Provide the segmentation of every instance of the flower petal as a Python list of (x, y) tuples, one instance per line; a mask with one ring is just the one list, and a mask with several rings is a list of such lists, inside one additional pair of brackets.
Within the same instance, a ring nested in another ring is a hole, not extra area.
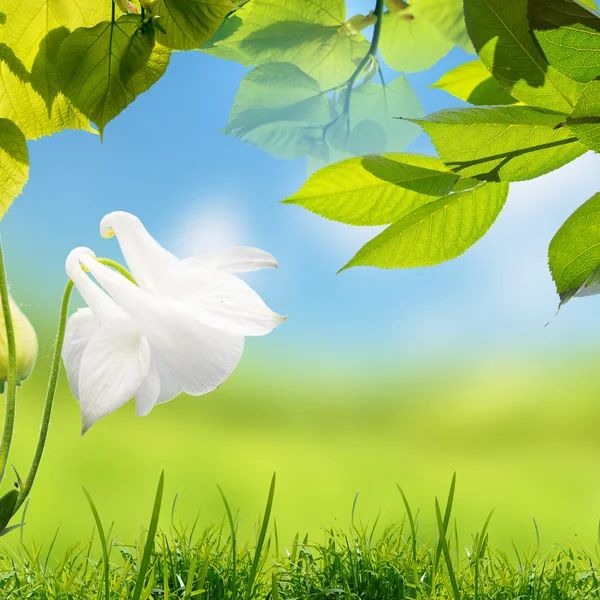
[(135, 394), (136, 408), (136, 416), (145, 416), (149, 414), (159, 398), (161, 390), (161, 381), (156, 362), (151, 354), (148, 375)]
[(144, 290), (154, 293), (168, 292), (170, 274), (177, 266), (179, 259), (165, 249), (151, 236), (137, 217), (127, 212), (117, 211), (107, 215), (101, 220), (100, 228), (102, 237), (110, 237), (114, 235), (117, 239), (130, 271), (140, 287)]
[(172, 288), (183, 302), (194, 306), (200, 318), (207, 324), (234, 334), (258, 336), (268, 334), (278, 325), (284, 322), (287, 318), (272, 311), (248, 284), (235, 276), (224, 272), (206, 268), (188, 269), (172, 284)]
[(79, 375), (82, 357), (85, 349), (89, 343), (92, 337), (98, 330), (100, 326), (94, 316), (90, 308), (84, 308), (79, 310), (70, 317), (66, 326), (64, 341), (62, 352), (62, 357), (71, 390), (75, 398), (79, 401)]
[(91, 280), (81, 267), (81, 262), (82, 258), (95, 258), (95, 254), (88, 248), (80, 247), (74, 249), (69, 255), (66, 261), (66, 273), (74, 283), (86, 303), (91, 309), (99, 324), (103, 324), (113, 319), (122, 317), (125, 315), (115, 302), (99, 287)]
[(79, 378), (80, 401), (82, 416), (82, 435), (99, 419), (107, 415), (123, 405), (133, 396), (148, 376), (150, 365), (150, 349), (148, 341), (141, 335), (140, 330), (131, 318), (119, 318), (104, 324), (91, 339), (82, 356)]
[(177, 381), (183, 391), (192, 395), (200, 395), (211, 391), (221, 384), (231, 373), (237, 365), (242, 354), (244, 342), (243, 336), (216, 329), (199, 319), (196, 311), (193, 307), (172, 298), (155, 296), (139, 288), (119, 274), (89, 257), (84, 257), (82, 263), (128, 315), (139, 327), (142, 333), (156, 349), (170, 372)]
[(160, 394), (156, 402), (156, 404), (168, 402), (177, 396), (183, 391), (177, 380), (171, 372), (165, 362), (159, 356), (155, 356), (156, 363), (160, 378)]
[(277, 260), (270, 254), (257, 248), (241, 246), (237, 246), (218, 253), (202, 255), (181, 260), (186, 266), (197, 267), (208, 267), (234, 274), (254, 271), (266, 268), (278, 268)]

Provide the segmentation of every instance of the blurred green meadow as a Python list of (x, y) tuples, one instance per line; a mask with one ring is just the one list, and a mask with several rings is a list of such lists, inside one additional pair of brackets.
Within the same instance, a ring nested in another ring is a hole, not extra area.
[[(178, 494), (174, 519), (190, 526), (198, 516), (201, 527), (225, 519), (218, 483), (241, 520), (241, 536), (250, 539), (265, 501), (272, 472), (278, 473), (273, 513), (282, 545), (290, 543), (297, 531), (318, 539), (323, 525), (349, 526), (354, 497), (359, 492), (355, 517), (364, 523), (400, 521), (405, 514), (396, 484), (403, 488), (414, 511), (420, 509), (423, 538), (434, 532), (433, 497), (445, 498), (453, 472), (458, 479), (454, 516), (463, 535), (480, 530), (490, 510), (495, 509), (490, 531), (490, 543), (506, 550), (536, 546), (533, 516), (538, 524), (542, 547), (577, 538), (588, 544), (596, 541), (600, 511), (600, 409), (596, 389), (598, 353), (586, 349), (587, 365), (573, 358), (510, 360), (500, 354), (443, 367), (425, 366), (419, 371), (391, 368), (378, 369), (314, 353), (300, 362), (288, 362), (267, 353), (251, 340), (237, 372), (215, 392), (200, 398), (182, 397), (155, 408), (148, 417), (136, 418), (131, 404), (97, 423), (85, 437), (80, 437), (79, 411), (62, 371), (47, 447), (28, 509), (24, 539), (48, 546), (58, 530), (57, 550), (91, 535), (94, 523), (81, 486), (90, 492), (103, 519), (125, 544), (136, 540), (149, 519), (156, 484), (162, 468), (167, 473), (162, 525), (169, 526), (172, 500)], [(10, 459), (23, 476), (27, 471), (39, 427), (52, 343), (51, 324), (38, 322), (42, 346), (34, 374), (19, 391), (15, 443)], [(18, 531), (4, 538), (9, 545), (19, 542)]]

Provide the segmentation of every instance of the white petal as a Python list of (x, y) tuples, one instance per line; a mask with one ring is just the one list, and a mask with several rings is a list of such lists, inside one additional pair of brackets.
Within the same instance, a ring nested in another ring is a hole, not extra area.
[(66, 270), (67, 274), (74, 283), (86, 303), (91, 309), (94, 315), (101, 325), (113, 319), (123, 317), (123, 312), (111, 298), (99, 287), (91, 280), (81, 267), (81, 260), (87, 258), (87, 259), (94, 258), (95, 254), (89, 249), (84, 247), (80, 247), (73, 250), (69, 255), (66, 261)]
[(194, 395), (204, 394), (214, 389), (228, 377), (237, 365), (243, 350), (243, 336), (216, 329), (206, 324), (199, 319), (194, 308), (172, 298), (157, 297), (142, 290), (112, 270), (92, 259), (85, 259), (85, 265), (99, 282), (139, 327), (143, 334), (157, 350), (171, 373), (178, 382), (184, 392)]
[(156, 362), (153, 356), (151, 355), (148, 375), (135, 394), (136, 408), (136, 416), (145, 416), (149, 414), (159, 398), (161, 390), (161, 381)]
[(120, 407), (132, 398), (148, 375), (150, 364), (150, 348), (148, 342), (141, 334), (135, 323), (130, 318), (120, 318), (104, 324), (92, 338), (84, 351), (81, 363), (79, 382), (80, 401), (82, 416), (82, 435), (98, 420)]
[(268, 334), (278, 325), (285, 321), (286, 317), (273, 312), (247, 283), (231, 274), (207, 268), (187, 269), (178, 280), (173, 282), (172, 286), (181, 300), (194, 306), (200, 318), (208, 325), (236, 334), (258, 336)]
[(89, 343), (93, 335), (97, 332), (100, 327), (90, 308), (84, 308), (79, 310), (70, 317), (66, 326), (64, 341), (62, 352), (62, 357), (71, 390), (75, 398), (79, 400), (79, 375), (82, 357), (85, 349)]
[(218, 253), (202, 255), (185, 259), (182, 262), (188, 266), (195, 267), (208, 267), (224, 271), (228, 273), (240, 273), (249, 272), (271, 267), (278, 268), (278, 264), (275, 258), (270, 254), (257, 248), (241, 246), (237, 246)]
[(177, 380), (171, 372), (165, 362), (159, 356), (155, 356), (156, 364), (157, 365), (160, 379), (160, 393), (158, 399), (156, 400), (156, 404), (167, 402), (179, 395), (183, 391)]
[(156, 293), (168, 292), (170, 274), (177, 266), (180, 260), (165, 249), (150, 235), (137, 217), (127, 212), (119, 211), (106, 215), (101, 222), (100, 229), (103, 237), (110, 237), (114, 235), (117, 239), (130, 271), (140, 287), (144, 290)]

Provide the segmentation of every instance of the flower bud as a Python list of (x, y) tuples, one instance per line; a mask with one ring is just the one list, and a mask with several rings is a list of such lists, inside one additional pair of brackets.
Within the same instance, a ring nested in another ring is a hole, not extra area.
[(356, 35), (369, 26), (375, 24), (377, 20), (377, 16), (371, 11), (367, 16), (360, 14), (355, 15), (338, 28), (338, 32), (342, 35), (351, 36)]
[[(34, 365), (37, 353), (37, 340), (35, 331), (32, 325), (11, 297), (9, 297), (10, 309), (15, 340), (17, 364), (16, 367), (16, 383), (19, 384), (28, 377)], [(3, 311), (0, 308), (0, 390), (4, 388), (4, 384), (8, 379), (8, 346)]]

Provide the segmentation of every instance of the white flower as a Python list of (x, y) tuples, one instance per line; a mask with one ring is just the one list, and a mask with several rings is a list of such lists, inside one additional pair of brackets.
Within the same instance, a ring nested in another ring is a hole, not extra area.
[[(197, 396), (214, 390), (232, 373), (242, 354), (245, 335), (265, 335), (286, 319), (273, 312), (247, 284), (232, 274), (278, 265), (273, 257), (258, 249), (239, 247), (217, 254), (181, 260), (163, 248), (151, 237), (137, 218), (127, 213), (119, 212), (107, 215), (102, 221), (101, 232), (105, 237), (116, 235), (130, 270), (139, 285), (133, 284), (121, 274), (97, 261), (93, 252), (85, 247), (71, 251), (65, 268), (89, 307), (77, 311), (68, 321), (63, 352), (63, 358), (73, 394), (80, 401), (83, 434), (99, 419), (112, 412), (135, 396), (137, 415), (147, 415), (155, 404), (166, 402), (182, 392)], [(95, 283), (83, 269), (95, 277)]]

